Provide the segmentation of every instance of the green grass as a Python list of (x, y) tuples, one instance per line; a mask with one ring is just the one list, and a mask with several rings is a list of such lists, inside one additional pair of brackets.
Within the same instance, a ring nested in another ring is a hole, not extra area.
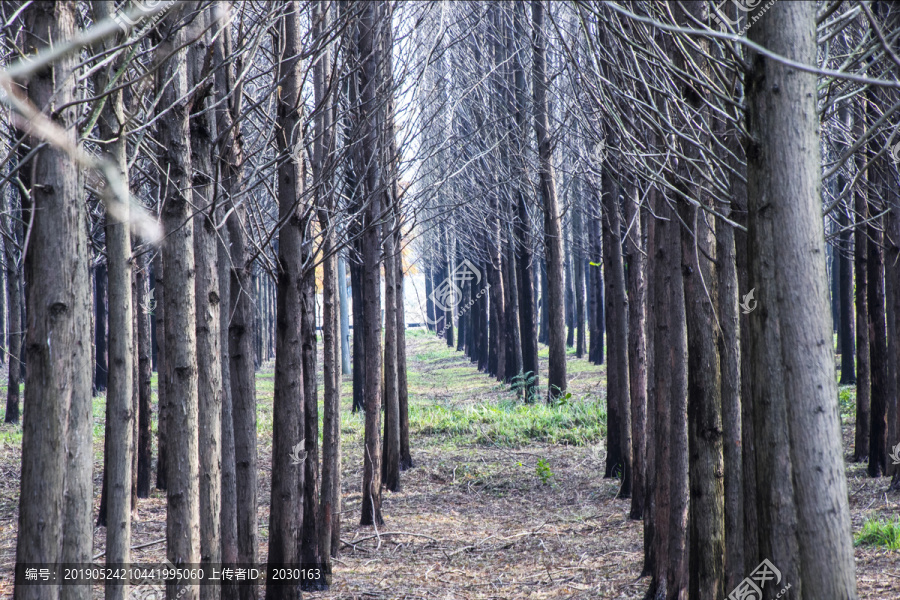
[(599, 441), (605, 434), (606, 414), (597, 402), (589, 400), (573, 401), (557, 406), (549, 406), (543, 403), (520, 404), (510, 400), (504, 400), (498, 403), (475, 405), (430, 404), (412, 403), (409, 408), (411, 433), (418, 435), (446, 435), (456, 438), (464, 436), (474, 436), (475, 443), (487, 445), (495, 444), (510, 447), (521, 447), (532, 441), (569, 445), (583, 445)]
[(855, 536), (855, 546), (864, 545), (880, 546), (892, 550), (900, 550), (900, 518), (893, 521), (886, 521), (882, 519), (869, 519), (864, 522), (862, 530)]
[(842, 425), (855, 420), (856, 416), (856, 388), (853, 384), (849, 386), (839, 386), (839, 408)]

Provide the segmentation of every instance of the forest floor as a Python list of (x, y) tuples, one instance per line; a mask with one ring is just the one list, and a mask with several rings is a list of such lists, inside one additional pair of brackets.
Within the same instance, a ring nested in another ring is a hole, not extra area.
[[(424, 331), (409, 330), (408, 338), (411, 446), (415, 467), (403, 473), (400, 493), (383, 492), (383, 527), (359, 527), (363, 418), (350, 412), (350, 382), (345, 380), (343, 392), (343, 548), (335, 564), (331, 591), (305, 594), (307, 598), (373, 599), (430, 598), (440, 599), (641, 598), (650, 580), (642, 577), (642, 523), (627, 520), (628, 500), (617, 499), (618, 481), (602, 478), (605, 456), (605, 368), (571, 356), (568, 367), (571, 397), (559, 406), (523, 405), (514, 392), (480, 372), (463, 355)], [(11, 597), (17, 521), (21, 426), (0, 425), (0, 598)], [(900, 599), (900, 550), (862, 544), (855, 549), (860, 599)], [(871, 519), (896, 520), (900, 511), (900, 497), (885, 494), (889, 479), (867, 479), (864, 465), (848, 463), (848, 483), (854, 535)], [(266, 560), (271, 452), (273, 377), (270, 364), (257, 374), (258, 407), (260, 560)], [(133, 534), (133, 562), (161, 562), (165, 555), (165, 494), (154, 489), (149, 499), (140, 500)], [(94, 406), (95, 488), (99, 493), (102, 468), (104, 401), (98, 396)], [(840, 388), (845, 452), (849, 455), (852, 442), (854, 411), (853, 387)], [(105, 529), (95, 528), (95, 556), (104, 550)], [(546, 375), (546, 347), (541, 352)], [(94, 597), (102, 598), (102, 589), (95, 588)]]

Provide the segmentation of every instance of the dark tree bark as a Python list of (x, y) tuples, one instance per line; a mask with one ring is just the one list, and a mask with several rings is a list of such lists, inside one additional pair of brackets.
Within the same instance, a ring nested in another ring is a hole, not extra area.
[[(854, 193), (855, 228), (854, 233), (854, 254), (856, 325), (856, 421), (852, 461), (863, 462), (867, 459), (870, 445), (871, 375), (868, 303), (868, 227), (864, 224), (869, 215), (868, 208), (866, 174), (860, 173)], [(856, 111), (853, 125), (854, 135), (858, 138), (863, 135), (865, 128), (865, 111)], [(857, 168), (864, 168), (865, 154), (859, 154), (856, 158)]]
[[(622, 481), (619, 497), (630, 498), (631, 483), (632, 439), (631, 435), (630, 384), (628, 368), (628, 301), (626, 295), (622, 245), (621, 209), (619, 199), (618, 166), (610, 155), (603, 163), (602, 190), (602, 213), (603, 263), (606, 274), (605, 283), (605, 305), (606, 328), (609, 340), (609, 352), (607, 374), (607, 420), (608, 426), (606, 463), (604, 477), (621, 477)], [(617, 143), (612, 127), (607, 125), (605, 129), (607, 137), (607, 147), (614, 147)]]
[[(23, 220), (31, 223), (25, 269), (27, 315), (25, 392), (16, 563), (90, 562), (92, 546), (92, 469), (91, 354), (88, 342), (91, 338), (91, 302), (86, 210), (78, 167), (65, 152), (48, 145), (33, 156), (30, 201), (23, 208)], [(33, 105), (48, 110), (52, 119), (65, 130), (66, 144), (76, 144), (75, 73), (78, 55), (63, 55), (31, 77), (26, 94)], [(75, 4), (35, 1), (24, 10), (24, 53), (33, 54), (50, 40), (72, 39), (75, 34)], [(16, 586), (14, 594), (16, 600), (90, 598), (89, 586), (27, 586)], [(31, 138), (29, 147), (37, 148), (40, 140)]]
[(524, 67), (514, 40), (525, 39), (526, 3), (517, 3), (514, 7), (512, 35), (508, 36), (509, 54), (512, 58), (511, 86), (514, 91), (511, 110), (515, 116), (515, 121), (511, 128), (513, 143), (513, 153), (517, 160), (514, 166), (515, 195), (517, 208), (513, 228), (517, 253), (516, 259), (519, 312), (519, 325), (522, 359), (522, 373), (534, 376), (528, 380), (532, 382), (524, 391), (526, 403), (532, 401), (540, 378), (537, 350), (535, 291), (533, 286), (534, 274), (534, 260), (531, 244), (532, 235), (530, 218), (528, 211), (526, 193), (529, 184), (526, 180), (525, 166), (522, 162), (525, 141), (521, 136), (526, 126), (526, 88)]
[[(758, 500), (760, 553), (778, 567), (797, 598), (852, 598), (857, 596), (847, 490), (841, 445), (840, 423), (827, 318), (824, 232), (821, 217), (819, 157), (807, 149), (819, 147), (815, 77), (751, 52), (746, 86), (748, 127), (751, 141), (747, 144), (750, 278), (756, 285), (759, 307), (750, 320), (750, 361), (753, 381), (754, 421), (757, 449), (768, 448), (757, 453), (759, 492)], [(816, 6), (805, 3), (775, 3), (748, 32), (751, 40), (796, 62), (811, 64), (816, 58)]]
[(654, 407), (648, 409), (648, 479), (651, 545), (649, 562), (652, 576), (648, 597), (675, 598), (687, 593), (688, 579), (687, 528), (688, 524), (687, 355), (686, 321), (681, 264), (681, 231), (677, 216), (659, 192), (655, 192), (653, 214), (662, 217), (653, 222), (648, 245), (648, 299), (651, 303), (647, 310), (652, 317), (648, 334), (653, 336), (652, 342), (648, 343), (652, 380), (648, 397), (654, 400)]
[(601, 266), (603, 262), (601, 224), (599, 208), (599, 202), (595, 203), (587, 201), (587, 227), (590, 246), (588, 255), (589, 261), (589, 266), (587, 275), (590, 292), (589, 310), (592, 321), (592, 327), (589, 333), (589, 360), (593, 363), (599, 365), (604, 363), (604, 343), (605, 327), (604, 310), (603, 277)]
[(383, 184), (377, 157), (377, 134), (374, 123), (376, 104), (377, 72), (380, 55), (379, 33), (381, 33), (380, 4), (369, 3), (362, 8), (359, 18), (358, 54), (363, 62), (359, 71), (360, 96), (359, 121), (363, 126), (360, 148), (362, 172), (358, 173), (358, 181), (363, 182), (366, 196), (362, 241), (363, 258), (362, 289), (363, 302), (360, 326), (365, 329), (366, 376), (364, 390), (365, 414), (364, 455), (361, 525), (383, 525), (381, 513), (381, 462), (380, 427), (382, 366), (380, 265), (382, 240), (379, 216), (382, 210), (380, 189)]
[[(340, 493), (341, 489), (340, 406), (341, 358), (340, 354), (337, 258), (335, 251), (335, 236), (331, 219), (335, 204), (334, 191), (327, 176), (333, 165), (329, 157), (334, 147), (334, 128), (332, 118), (332, 95), (325, 90), (331, 78), (330, 65), (330, 48), (326, 47), (313, 66), (315, 102), (319, 112), (315, 122), (315, 134), (312, 165), (318, 220), (325, 237), (322, 242), (323, 264), (323, 305), (322, 318), (324, 395), (323, 402), (323, 425), (321, 499), (318, 509), (321, 558), (330, 579), (331, 557), (336, 556), (340, 549)], [(314, 35), (319, 36), (327, 29), (330, 17), (328, 2), (321, 0), (314, 5)]]
[[(305, 520), (317, 518), (308, 513), (304, 498), (306, 489), (305, 464), (312, 460), (303, 441), (308, 432), (306, 428), (305, 394), (309, 391), (304, 384), (303, 287), (303, 260), (304, 222), (300, 204), (305, 178), (303, 157), (290, 156), (278, 166), (278, 192), (279, 220), (285, 224), (279, 232), (278, 243), (276, 355), (273, 409), (273, 436), (268, 563), (291, 566), (302, 561), (302, 530)], [(301, 115), (298, 110), (301, 81), (300, 68), (300, 19), (298, 2), (290, 2), (286, 7), (275, 45), (280, 48), (279, 69), (282, 89), (277, 106), (279, 128), (275, 138), (279, 153), (290, 155), (298, 141)], [(284, 599), (299, 597), (300, 581), (288, 586), (267, 582), (266, 597)]]
[[(236, 84), (233, 63), (225, 63), (225, 58), (231, 56), (230, 28), (225, 27), (217, 39), (214, 54), (216, 64), (225, 65), (216, 71), (216, 89), (224, 101), (217, 104), (217, 131), (222, 131), (219, 150), (222, 192), (229, 210), (233, 209), (226, 223), (230, 254), (228, 345), (228, 350), (234, 447), (235, 505), (237, 540), (237, 562), (248, 564), (258, 562), (257, 489), (257, 437), (254, 356), (253, 346), (254, 328), (254, 299), (251, 293), (251, 266), (247, 260), (247, 240), (244, 228), (247, 221), (245, 204), (232, 201), (243, 185), (243, 143), (239, 128), (232, 126), (241, 112), (242, 90)], [(237, 592), (242, 600), (255, 600), (257, 593), (256, 585), (246, 584), (237, 585)], [(228, 546), (223, 543), (223, 560), (228, 558)], [(220, 7), (227, 13), (228, 5), (220, 2)], [(230, 594), (234, 591), (223, 586), (223, 592)]]
[[(870, 356), (870, 418), (867, 474), (871, 477), (880, 477), (887, 472), (887, 410), (890, 394), (897, 388), (892, 371), (888, 363), (889, 356), (894, 356), (889, 350), (886, 334), (886, 277), (884, 226), (892, 221), (890, 216), (877, 218), (866, 226), (867, 276), (868, 329)], [(873, 158), (883, 147), (874, 139), (867, 147), (866, 159), (869, 163), (868, 177), (870, 188), (874, 193), (868, 197), (869, 215), (878, 215), (883, 212), (886, 205), (884, 200), (886, 158)], [(874, 113), (877, 99), (869, 97), (868, 110)], [(874, 121), (877, 116), (869, 115)]]
[(564, 396), (567, 388), (566, 365), (564, 282), (562, 235), (559, 207), (556, 190), (547, 96), (547, 87), (549, 83), (546, 72), (546, 42), (543, 22), (544, 18), (544, 0), (532, 0), (533, 40), (533, 66), (534, 124), (540, 161), (539, 176), (544, 218), (544, 249), (547, 273), (547, 309), (549, 357), (548, 388), (548, 402)]
[(93, 275), (94, 287), (93, 297), (94, 305), (94, 353), (95, 357), (93, 387), (92, 394), (97, 395), (107, 390), (108, 380), (107, 317), (107, 289), (108, 281), (107, 268), (104, 262), (95, 267)]
[(151, 481), (152, 441), (151, 419), (152, 401), (152, 358), (150, 332), (150, 323), (149, 268), (149, 262), (146, 254), (141, 254), (138, 258), (138, 267), (136, 271), (136, 305), (138, 360), (138, 377), (137, 381), (139, 398), (138, 403), (138, 433), (137, 445), (138, 467), (137, 492), (139, 498), (149, 498)]
[[(397, 365), (397, 301), (396, 290), (395, 241), (392, 229), (396, 225), (389, 220), (384, 230), (383, 255), (385, 286), (384, 376), (384, 389), (383, 393), (384, 411), (384, 433), (382, 449), (382, 484), (393, 493), (400, 490), (400, 424)], [(384, 207), (394, 201), (386, 194)], [(461, 322), (460, 327), (462, 333), (463, 327)], [(460, 341), (464, 338), (460, 334)]]
[(152, 267), (155, 285), (153, 289), (154, 303), (154, 323), (157, 334), (156, 338), (157, 358), (157, 449), (158, 455), (157, 459), (156, 488), (162, 491), (167, 489), (167, 476), (166, 469), (168, 452), (167, 435), (167, 417), (168, 386), (166, 340), (164, 333), (165, 321), (165, 276), (161, 253), (157, 251), (152, 262)]
[[(853, 264), (851, 258), (851, 233), (849, 229), (850, 224), (846, 209), (841, 208), (839, 223), (842, 230), (839, 236), (839, 245), (840, 253), (839, 257), (840, 271), (839, 285), (841, 320), (840, 348), (841, 356), (841, 370), (840, 385), (851, 385), (857, 382), (854, 365), (855, 351), (853, 324)], [(839, 176), (838, 189), (844, 189), (843, 177)]]

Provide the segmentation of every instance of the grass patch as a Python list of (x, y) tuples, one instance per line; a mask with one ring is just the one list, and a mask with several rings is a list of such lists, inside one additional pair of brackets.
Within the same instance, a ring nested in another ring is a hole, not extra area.
[(450, 404), (413, 404), (409, 407), (411, 430), (420, 435), (448, 435), (452, 437), (475, 436), (475, 443), (487, 445), (496, 444), (509, 447), (520, 447), (534, 441), (556, 444), (581, 446), (598, 441), (605, 435), (606, 413), (599, 404), (590, 400), (572, 401), (556, 406), (549, 406), (543, 403), (520, 404), (510, 400), (505, 400), (498, 403), (458, 406)]
[(869, 519), (863, 524), (862, 530), (855, 536), (855, 546), (864, 545), (880, 546), (892, 550), (900, 550), (900, 519), (896, 519), (892, 521)]
[(839, 387), (839, 410), (842, 424), (855, 421), (856, 415), (856, 387), (852, 385), (848, 386), (843, 386)]

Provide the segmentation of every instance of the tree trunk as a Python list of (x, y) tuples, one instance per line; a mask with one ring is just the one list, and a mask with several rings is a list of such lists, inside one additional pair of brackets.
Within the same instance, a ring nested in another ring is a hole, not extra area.
[[(391, 230), (393, 223), (389, 222), (384, 230), (384, 261), (385, 286), (384, 379), (384, 435), (382, 449), (382, 483), (389, 491), (396, 492), (400, 490), (400, 423), (397, 369), (397, 311), (395, 253), (394, 236)], [(461, 340), (463, 327), (461, 322), (460, 326)], [(386, 204), (392, 201), (386, 197)]]
[[(92, 539), (92, 468), (91, 353), (87, 340), (91, 340), (91, 307), (86, 212), (78, 166), (65, 152), (46, 145), (35, 154), (29, 167), (34, 176), (29, 203), (23, 207), (23, 220), (32, 222), (25, 264), (27, 315), (25, 392), (16, 563), (86, 563), (91, 561)], [(66, 143), (75, 145), (75, 72), (78, 55), (61, 55), (51, 65), (37, 72), (28, 83), (28, 98), (35, 106), (47, 109), (54, 121), (65, 130)], [(70, 3), (34, 2), (26, 8), (23, 51), (31, 55), (50, 41), (72, 39), (75, 35), (75, 5)], [(25, 586), (17, 586), (14, 591), (16, 600), (90, 598), (89, 586)], [(35, 149), (41, 141), (32, 137), (28, 144)]]
[[(854, 208), (856, 220), (854, 234), (856, 331), (856, 417), (853, 462), (863, 462), (867, 460), (870, 444), (871, 375), (868, 303), (868, 226), (864, 223), (868, 217), (867, 184), (866, 172), (859, 174), (854, 194), (855, 204)], [(855, 111), (853, 126), (854, 134), (858, 140), (863, 135), (865, 128), (865, 111)], [(856, 158), (857, 168), (864, 168), (865, 154), (859, 154)]]
[[(167, 558), (175, 564), (195, 564), (200, 562), (198, 407), (198, 370), (195, 289), (195, 259), (193, 239), (190, 127), (191, 102), (186, 50), (181, 47), (188, 41), (188, 31), (183, 27), (162, 42), (158, 54), (164, 61), (160, 80), (168, 82), (162, 93), (162, 106), (172, 107), (168, 117), (159, 121), (159, 137), (162, 163), (168, 165), (168, 176), (161, 180), (161, 196), (164, 200), (161, 218), (166, 240), (161, 250), (165, 275), (165, 305), (166, 371), (168, 376), (167, 407), (176, 418), (167, 419), (167, 442), (179, 450), (167, 455), (167, 513), (166, 524)], [(167, 596), (174, 598), (187, 583), (180, 580), (167, 582)], [(197, 586), (188, 586), (185, 597), (193, 600), (199, 596)], [(174, 27), (177, 15), (169, 15), (169, 26)]]
[(107, 292), (108, 278), (106, 264), (100, 263), (94, 270), (94, 337), (95, 359), (92, 395), (97, 395), (107, 390), (108, 381), (107, 315)]
[(348, 301), (347, 286), (346, 260), (343, 254), (338, 255), (338, 263), (337, 286), (339, 294), (340, 310), (340, 330), (341, 374), (346, 376), (351, 374), (350, 348), (349, 318), (350, 308)]
[[(606, 463), (604, 477), (621, 477), (622, 482), (619, 497), (630, 498), (631, 487), (632, 440), (631, 436), (630, 385), (628, 366), (628, 329), (627, 314), (628, 302), (626, 295), (622, 249), (622, 237), (621, 216), (619, 203), (618, 166), (610, 155), (603, 163), (602, 192), (602, 213), (603, 263), (606, 274), (605, 283), (605, 307), (606, 325), (609, 341), (609, 352), (607, 372), (607, 420), (608, 426)], [(607, 148), (617, 144), (612, 126), (606, 125)]]
[[(234, 426), (231, 389), (231, 381), (229, 349), (229, 327), (231, 300), (230, 280), (231, 266), (229, 251), (229, 234), (227, 228), (221, 228), (219, 232), (217, 247), (220, 289), (220, 343), (222, 378), (221, 451), (221, 501), (220, 524), (222, 563), (235, 564), (238, 560), (238, 550), (235, 445)], [(223, 582), (221, 588), (222, 600), (234, 600), (237, 596), (237, 588), (233, 583)], [(217, 203), (217, 221), (222, 222), (226, 208), (223, 198), (218, 198)]]
[(139, 498), (148, 498), (150, 493), (151, 477), (152, 447), (151, 413), (152, 407), (152, 368), (150, 325), (149, 266), (149, 262), (145, 253), (138, 257), (138, 267), (136, 271), (136, 305), (138, 358), (138, 378), (137, 382), (139, 398), (138, 405), (138, 429), (139, 433), (137, 443), (138, 467), (137, 494)]
[[(5, 254), (9, 303), (9, 353), (6, 407), (4, 422), (9, 423), (18, 423), (20, 414), (20, 389), (22, 366), (20, 360), (23, 350), (22, 287), (21, 254), (19, 248), (24, 235), (21, 218), (23, 204), (27, 202), (20, 190), (18, 194), (11, 194), (7, 214), (4, 218), (8, 235), (5, 239), (6, 250)], [(23, 145), (17, 154), (17, 159), (27, 151)], [(28, 182), (27, 174), (22, 173), (23, 182)]]
[[(639, 520), (643, 518), (646, 494), (646, 440), (647, 398), (646, 297), (644, 251), (642, 236), (642, 216), (637, 197), (638, 189), (634, 187), (628, 191), (625, 207), (628, 235), (625, 241), (625, 259), (627, 263), (626, 279), (628, 308), (628, 368), (631, 411), (632, 467), (632, 498), (629, 519)], [(583, 348), (584, 334), (583, 300), (579, 297), (582, 306), (579, 324), (579, 347)]]
[[(573, 213), (573, 263), (575, 303), (576, 347), (576, 357), (584, 358), (586, 340), (585, 329), (585, 260), (583, 249), (584, 230), (581, 206), (575, 206)], [(578, 192), (579, 204), (581, 193), (581, 184), (579, 181)], [(639, 304), (640, 311), (643, 312), (643, 300)], [(640, 236), (638, 232), (637, 243), (640, 248)], [(643, 279), (641, 275), (641, 287), (643, 284)], [(639, 334), (643, 339), (643, 331)], [(643, 318), (641, 318), (641, 327), (643, 324)], [(640, 294), (643, 295), (642, 287)]]
[(382, 241), (380, 221), (381, 205), (380, 188), (382, 184), (377, 148), (377, 132), (375, 128), (376, 103), (377, 72), (381, 58), (379, 35), (381, 4), (367, 3), (361, 10), (359, 22), (358, 54), (363, 61), (359, 70), (359, 83), (360, 95), (359, 122), (362, 126), (360, 149), (362, 170), (356, 179), (365, 185), (365, 211), (363, 219), (362, 250), (362, 313), (359, 326), (365, 330), (365, 347), (366, 375), (364, 389), (365, 416), (363, 481), (361, 525), (382, 525), (381, 506), (381, 460), (380, 427), (382, 366), (380, 261)]
[[(395, 284), (397, 288), (397, 361), (400, 428), (400, 470), (411, 469), (414, 465), (411, 455), (409, 436), (409, 402), (406, 349), (406, 329), (404, 283), (402, 248), (402, 232), (399, 226), (397, 232), (395, 263), (396, 273)], [(399, 206), (395, 205), (397, 211), (396, 216), (399, 220)]]
[[(226, 223), (230, 252), (228, 351), (234, 448), (235, 507), (237, 539), (237, 562), (248, 564), (258, 562), (257, 499), (257, 436), (254, 357), (253, 346), (254, 322), (254, 299), (251, 293), (251, 266), (247, 260), (247, 240), (244, 228), (247, 220), (245, 203), (235, 204), (232, 199), (243, 186), (243, 143), (239, 128), (232, 126), (241, 112), (242, 89), (234, 84), (235, 76), (232, 63), (225, 63), (226, 58), (231, 56), (230, 28), (222, 28), (214, 49), (216, 64), (223, 66), (216, 71), (216, 88), (222, 102), (217, 103), (217, 131), (223, 132), (219, 147), (221, 182), (224, 197), (228, 199), (227, 208), (232, 211)], [(257, 593), (256, 585), (244, 583), (236, 586), (241, 600), (255, 600)], [(229, 558), (228, 540), (223, 540), (223, 561)], [(221, 1), (219, 7), (227, 14), (230, 5)], [(223, 587), (223, 592), (232, 594), (233, 590)], [(227, 443), (223, 437), (223, 449)]]
[(157, 346), (157, 447), (158, 451), (156, 481), (156, 489), (163, 491), (167, 490), (167, 478), (166, 468), (168, 451), (167, 436), (167, 415), (168, 387), (166, 337), (164, 333), (165, 323), (165, 276), (161, 252), (156, 252), (152, 264), (155, 285), (153, 289), (154, 303), (154, 316)]
[(538, 363), (534, 279), (534, 260), (531, 244), (532, 233), (526, 195), (529, 185), (523, 160), (525, 140), (521, 137), (526, 125), (526, 88), (524, 68), (515, 40), (525, 39), (525, 2), (514, 4), (513, 27), (512, 35), (508, 36), (509, 54), (513, 59), (511, 86), (514, 90), (512, 110), (516, 118), (511, 131), (513, 142), (513, 153), (517, 160), (514, 166), (514, 185), (518, 186), (514, 192), (517, 203), (517, 212), (513, 226), (517, 251), (516, 259), (519, 312), (519, 326), (522, 356), (522, 370), (530, 384), (524, 387), (525, 402), (532, 402), (539, 384), (540, 375)]
[[(303, 504), (301, 538), (301, 559), (304, 564), (323, 564), (320, 547), (319, 496), (319, 430), (316, 355), (316, 326), (315, 305), (316, 283), (315, 270), (310, 266), (316, 261), (310, 250), (314, 240), (310, 234), (312, 214), (306, 211), (298, 224), (303, 237), (300, 245), (303, 270), (300, 282), (301, 331), (303, 368), (302, 372), (304, 392), (303, 403), (305, 415), (302, 431), (307, 458), (303, 466)], [(323, 589), (323, 581), (306, 579), (300, 582), (303, 590)], [(305, 181), (305, 163), (303, 163), (303, 174), (299, 186)], [(298, 191), (298, 199), (303, 195)]]
[(547, 269), (547, 307), (549, 358), (548, 391), (548, 403), (565, 395), (567, 386), (565, 329), (562, 233), (553, 166), (552, 146), (549, 128), (549, 114), (547, 98), (547, 87), (549, 83), (546, 73), (546, 41), (543, 29), (544, 9), (543, 0), (532, 0), (533, 38), (533, 90), (535, 106), (534, 122), (540, 160), (539, 175), (544, 217), (544, 251)]
[[(106, 214), (105, 227), (108, 273), (108, 303), (109, 337), (108, 388), (106, 396), (107, 428), (107, 454), (105, 458), (104, 486), (107, 500), (105, 519), (106, 529), (106, 562), (111, 568), (129, 563), (131, 555), (131, 525), (135, 411), (133, 394), (134, 380), (134, 331), (133, 327), (131, 237), (127, 203), (120, 207), (121, 215)], [(128, 182), (128, 172), (123, 91), (118, 89), (107, 98), (98, 120), (100, 139), (109, 141), (105, 149), (123, 181)], [(117, 59), (94, 74), (95, 90), (105, 90), (116, 72), (122, 68), (122, 59)], [(104, 596), (109, 600), (127, 598), (128, 586), (114, 580), (107, 580)], [(111, 16), (114, 6), (104, 2), (92, 2), (95, 21), (100, 21)], [(94, 49), (100, 51), (115, 46), (118, 42), (112, 39)]]
[[(303, 192), (305, 173), (303, 158), (290, 155), (297, 143), (301, 116), (297, 109), (300, 87), (300, 16), (297, 1), (287, 4), (275, 45), (281, 47), (282, 54), (279, 58), (279, 72), (282, 88), (277, 107), (279, 129), (276, 134), (276, 143), (279, 154), (290, 156), (278, 166), (278, 192), (279, 220), (284, 223), (278, 234), (277, 309), (275, 379), (274, 383), (272, 460), (268, 560), (270, 564), (290, 566), (302, 562), (302, 529), (305, 519), (316, 517), (306, 512), (305, 493), (305, 464), (312, 459), (308, 453), (305, 400), (308, 389), (304, 384), (303, 283), (304, 270), (303, 259), (304, 224), (299, 203)], [(288, 586), (267, 582), (266, 597), (280, 599), (300, 597), (300, 581)]]
[[(325, 564), (326, 576), (330, 582), (331, 559), (340, 549), (340, 490), (341, 474), (340, 451), (340, 353), (337, 266), (338, 257), (335, 253), (335, 236), (331, 219), (335, 204), (334, 191), (327, 176), (335, 166), (329, 158), (333, 152), (334, 136), (332, 117), (332, 95), (325, 90), (330, 78), (330, 48), (325, 47), (313, 66), (315, 103), (319, 112), (315, 122), (316, 134), (313, 146), (314, 153), (312, 165), (316, 197), (317, 215), (324, 238), (322, 243), (323, 299), (322, 303), (323, 371), (324, 382), (321, 499), (318, 509), (321, 561)], [(328, 2), (320, 1), (314, 5), (314, 34), (319, 37), (329, 25)]]
[[(891, 368), (888, 364), (889, 350), (886, 336), (884, 238), (884, 225), (891, 222), (890, 216), (886, 219), (880, 216), (866, 226), (867, 268), (867, 288), (868, 320), (867, 329), (869, 338), (870, 360), (870, 418), (867, 474), (871, 477), (880, 477), (887, 472), (887, 408)], [(882, 148), (877, 142), (868, 145), (866, 159), (869, 163), (869, 184), (873, 193), (868, 197), (869, 215), (879, 215), (885, 208), (882, 189), (886, 180), (885, 176), (886, 158), (872, 159)], [(874, 99), (869, 99), (869, 110), (874, 110)]]
[[(754, 420), (758, 447), (771, 449), (757, 454), (760, 491), (758, 504), (760, 553), (778, 567), (795, 597), (822, 598), (854, 598), (857, 594), (833, 361), (827, 317), (824, 234), (821, 219), (819, 155), (808, 151), (819, 146), (815, 75), (796, 70), (751, 52), (746, 90), (749, 131), (752, 141), (748, 147), (749, 250), (751, 279), (757, 286), (759, 310), (750, 320), (750, 363), (753, 370)], [(816, 6), (805, 3), (779, 3), (764, 13), (748, 34), (754, 42), (792, 60), (810, 65), (816, 57)]]
[(686, 548), (688, 517), (688, 484), (686, 403), (687, 395), (687, 357), (686, 322), (681, 265), (681, 232), (677, 217), (659, 191), (653, 191), (653, 214), (662, 218), (653, 220), (648, 239), (648, 314), (651, 318), (648, 327), (648, 353), (650, 365), (648, 398), (653, 399), (654, 407), (648, 409), (648, 509), (649, 527), (644, 529), (650, 540), (645, 569), (649, 566), (652, 577), (648, 597), (678, 598), (687, 593), (687, 577), (688, 559)]
[[(841, 357), (841, 370), (840, 385), (851, 385), (856, 383), (856, 378), (854, 366), (855, 350), (853, 323), (853, 266), (850, 256), (851, 250), (849, 224), (849, 218), (845, 208), (839, 208), (841, 211), (839, 221), (842, 230), (839, 235), (840, 263), (840, 283), (841, 337), (840, 345)], [(838, 189), (844, 189), (843, 178), (839, 176)]]
[[(195, 263), (196, 333), (198, 380), (199, 444), (200, 558), (202, 567), (210, 569), (222, 563), (221, 544), (221, 475), (222, 389), (220, 294), (216, 221), (214, 142), (216, 135), (215, 114), (209, 108), (212, 103), (203, 97), (194, 106), (190, 121), (193, 199), (197, 213), (194, 217), (193, 244)], [(191, 87), (201, 85), (204, 76), (203, 67), (211, 38), (205, 35), (189, 47), (189, 83)], [(218, 597), (220, 589), (211, 585), (200, 586), (200, 598), (212, 600)], [(208, 26), (208, 12), (204, 12), (196, 17), (198, 25)]]

